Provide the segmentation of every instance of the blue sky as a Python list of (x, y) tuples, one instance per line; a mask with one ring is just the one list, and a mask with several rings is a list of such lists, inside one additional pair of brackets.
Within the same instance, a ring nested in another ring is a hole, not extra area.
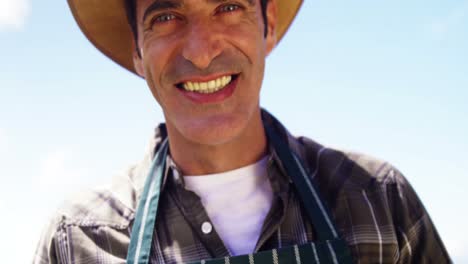
[[(362, 152), (390, 161), (405, 174), (422, 199), (455, 262), (468, 264), (468, 207), (465, 202), (468, 165), (468, 29), (468, 1), (441, 0), (345, 1), (307, 0), (291, 29), (268, 59), (261, 104), (279, 118), (293, 134), (304, 135), (329, 146)], [(0, 164), (2, 171), (0, 190), (0, 209), (2, 213), (0, 224), (4, 229), (0, 243), (0, 254), (6, 263), (26, 263), (30, 261), (41, 230), (47, 219), (64, 198), (74, 192), (108, 183), (114, 174), (141, 157), (154, 127), (162, 120), (162, 114), (143, 81), (113, 63), (97, 51), (84, 37), (73, 20), (65, 1), (0, 0)]]

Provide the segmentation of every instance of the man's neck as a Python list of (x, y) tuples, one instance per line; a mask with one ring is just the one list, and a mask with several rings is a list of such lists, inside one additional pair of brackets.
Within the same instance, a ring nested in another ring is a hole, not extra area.
[(215, 145), (205, 145), (186, 140), (178, 136), (172, 134), (177, 133), (168, 127), (168, 132), (171, 157), (184, 174), (189, 175), (203, 175), (224, 172), (246, 166), (254, 163), (264, 157), (267, 149), (267, 141), (263, 125), (260, 115), (252, 117), (246, 129), (238, 136), (232, 140), (223, 144)]

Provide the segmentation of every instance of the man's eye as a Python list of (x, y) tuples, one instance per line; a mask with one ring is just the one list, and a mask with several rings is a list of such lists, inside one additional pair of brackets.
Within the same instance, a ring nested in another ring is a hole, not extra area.
[(237, 10), (240, 9), (240, 6), (235, 4), (230, 4), (222, 6), (219, 10), (219, 12), (232, 12)]
[(163, 15), (159, 15), (155, 17), (152, 21), (152, 23), (162, 23), (170, 21), (176, 18), (176, 16), (172, 14), (161, 14)]

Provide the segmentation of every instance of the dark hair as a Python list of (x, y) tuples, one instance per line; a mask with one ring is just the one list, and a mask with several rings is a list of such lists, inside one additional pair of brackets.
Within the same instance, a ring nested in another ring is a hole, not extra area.
[[(132, 30), (136, 46), (138, 46), (138, 32), (137, 28), (136, 9), (136, 0), (124, 0), (124, 1), (126, 12), (128, 22)], [(266, 12), (266, 8), (269, 0), (260, 0), (261, 5), (261, 9), (265, 27), (264, 34), (265, 38), (268, 32), (267, 21)], [(139, 50), (137, 47), (137, 52), (139, 56), (141, 55)]]

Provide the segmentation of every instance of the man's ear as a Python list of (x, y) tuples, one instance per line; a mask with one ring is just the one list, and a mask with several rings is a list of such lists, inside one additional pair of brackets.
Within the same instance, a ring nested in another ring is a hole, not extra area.
[(136, 72), (140, 77), (145, 78), (145, 73), (143, 63), (143, 61), (141, 57), (141, 52), (140, 52), (135, 48), (134, 47), (133, 56), (133, 61), (134, 67)]
[(268, 31), (267, 30), (266, 43), (266, 49), (267, 55), (271, 52), (276, 45), (277, 41), (276, 29), (277, 23), (277, 8), (276, 1), (274, 0), (268, 0), (266, 13), (267, 19), (267, 24), (266, 24)]

